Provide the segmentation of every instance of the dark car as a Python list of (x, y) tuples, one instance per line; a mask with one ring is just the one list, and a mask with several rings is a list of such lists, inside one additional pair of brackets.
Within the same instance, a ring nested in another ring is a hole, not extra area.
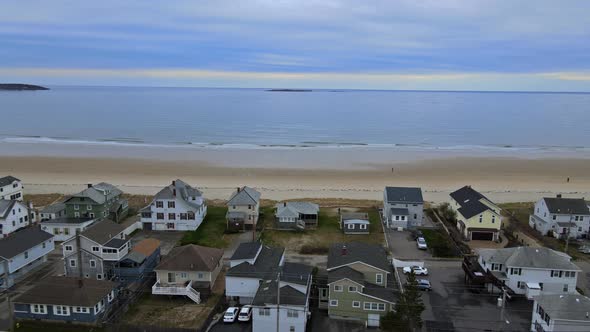
[(431, 291), (432, 289), (429, 280), (423, 279), (416, 279), (417, 283), (416, 288), (420, 290), (427, 291)]
[(423, 234), (421, 230), (413, 230), (411, 234), (412, 234), (414, 240), (416, 240), (421, 237), (423, 237)]

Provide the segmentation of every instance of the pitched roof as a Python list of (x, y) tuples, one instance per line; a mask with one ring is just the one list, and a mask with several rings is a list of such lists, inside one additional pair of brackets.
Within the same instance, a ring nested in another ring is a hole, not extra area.
[(81, 236), (83, 236), (102, 245), (105, 244), (125, 230), (124, 226), (107, 219), (106, 219), (92, 225), (81, 233)]
[(385, 187), (385, 193), (387, 202), (400, 202), (419, 203), (423, 203), (423, 198), (421, 188), (417, 187)]
[(36, 226), (31, 226), (12, 233), (7, 237), (0, 240), (0, 256), (9, 259), (46, 241), (53, 238), (53, 235), (42, 230)]
[(7, 215), (12, 209), (13, 207), (17, 202), (16, 200), (6, 200), (2, 199), (1, 201), (0, 199), (0, 218), (5, 219)]
[(15, 303), (61, 305), (73, 306), (92, 307), (108, 295), (111, 291), (117, 287), (116, 283), (111, 281), (90, 279), (82, 279), (81, 286), (79, 278), (53, 276), (37, 282), (32, 288), (25, 292), (14, 300)]
[(284, 253), (284, 248), (274, 248), (263, 245), (261, 251), (253, 265), (247, 262), (245, 262), (231, 267), (226, 274), (226, 276), (245, 277), (261, 279), (265, 280), (276, 276), (276, 274), (280, 268), (280, 263)]
[(118, 238), (113, 238), (103, 245), (106, 247), (111, 248), (121, 248), (124, 244), (128, 242), (128, 240), (126, 240)]
[(76, 217), (72, 218), (68, 217), (59, 217), (61, 218), (49, 219), (51, 220), (42, 221), (41, 224), (80, 224), (94, 220), (95, 219), (88, 218)]
[(329, 250), (327, 268), (329, 269), (350, 264), (359, 261), (385, 271), (389, 271), (390, 263), (389, 263), (385, 249), (380, 245), (357, 242), (350, 242), (348, 243), (338, 243), (331, 246)]
[(341, 214), (341, 220), (345, 221), (346, 220), (354, 219), (369, 220), (368, 213), (356, 212), (344, 212), (342, 213)]
[(590, 215), (589, 207), (588, 206), (584, 199), (554, 197), (550, 198), (545, 196), (544, 201), (547, 206), (550, 213), (559, 214), (571, 214), (586, 215)]
[[(273, 304), (277, 304), (277, 284), (276, 280), (265, 280), (260, 285), (254, 298), (253, 303), (254, 305), (261, 306)], [(280, 298), (279, 300), (281, 305), (293, 305), (304, 306), (306, 303), (307, 295), (304, 293), (288, 285), (280, 286)]]
[(45, 207), (41, 210), (41, 213), (49, 213), (47, 214), (57, 213), (61, 211), (65, 210), (66, 206), (63, 202), (59, 202), (59, 203), (52, 204)]
[(161, 243), (159, 240), (152, 238), (147, 238), (135, 244), (132, 249), (133, 252), (138, 252), (146, 256), (149, 256), (160, 247)]
[(223, 250), (220, 249), (190, 244), (183, 246), (174, 248), (169, 253), (160, 263), (154, 270), (184, 271), (213, 271), (218, 266), (223, 254)]
[(358, 283), (364, 286), (364, 276), (362, 272), (353, 269), (347, 266), (345, 266), (332, 270), (328, 272), (328, 283), (331, 283), (340, 280), (344, 279), (348, 279)]
[(488, 262), (501, 263), (508, 267), (536, 268), (541, 269), (570, 270), (580, 271), (580, 268), (571, 262), (571, 257), (567, 254), (543, 247), (536, 248), (530, 247), (515, 247), (513, 248), (491, 249), (479, 249), (478, 252), (482, 259)]
[(297, 217), (301, 214), (311, 215), (318, 214), (319, 210), (319, 205), (313, 203), (307, 202), (285, 202), (281, 203), (277, 203), (275, 206), (277, 210), (276, 215), (278, 217)]
[(342, 222), (346, 225), (351, 224), (370, 224), (370, 222), (366, 220), (358, 219), (347, 219)]
[(256, 257), (256, 255), (262, 246), (263, 245), (259, 242), (248, 242), (244, 243), (240, 243), (231, 257), (230, 260), (252, 259)]
[(20, 181), (19, 179), (12, 176), (5, 176), (1, 178), (0, 179), (0, 187), (2, 187), (10, 184), (14, 182), (15, 181)]
[(69, 198), (76, 197), (80, 197), (92, 199), (94, 201), (99, 204), (104, 204), (106, 201), (121, 195), (122, 191), (116, 187), (110, 184), (102, 182), (73, 195)]
[(537, 302), (550, 317), (553, 321), (554, 320), (583, 321), (590, 325), (590, 319), (587, 315), (590, 310), (590, 298), (577, 294), (564, 294), (560, 295), (545, 295), (537, 296), (534, 298)]
[[(169, 185), (160, 190), (154, 197), (154, 200), (163, 199), (180, 199), (189, 205), (198, 208), (202, 205), (196, 202), (189, 199), (191, 197), (202, 197), (202, 192), (196, 188), (189, 185), (180, 179), (176, 179)], [(146, 207), (144, 211), (148, 211), (148, 207)]]
[(228, 200), (227, 205), (250, 205), (250, 204), (254, 205), (258, 203), (260, 199), (261, 194), (255, 189), (245, 186), (240, 188), (232, 193), (232, 194)]
[(305, 264), (297, 263), (285, 262), (282, 267), (281, 272), (281, 281), (298, 284), (307, 285), (308, 280), (312, 273), (313, 267)]
[(409, 215), (409, 210), (406, 208), (391, 208), (391, 214), (400, 216)]
[(474, 189), (470, 186), (465, 186), (449, 194), (460, 206), (460, 207), (457, 211), (467, 219), (479, 214), (487, 210), (493, 210), (483, 203), (479, 200), (484, 199), (490, 202), (492, 201)]

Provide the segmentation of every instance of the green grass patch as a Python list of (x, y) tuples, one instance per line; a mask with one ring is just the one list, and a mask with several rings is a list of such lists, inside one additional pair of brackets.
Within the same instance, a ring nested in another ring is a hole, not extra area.
[(186, 232), (181, 240), (181, 245), (192, 244), (218, 248), (223, 248), (228, 245), (227, 241), (224, 236), (223, 236), (226, 230), (226, 215), (227, 207), (212, 206), (208, 206), (207, 215), (205, 219), (198, 229), (194, 231)]
[(426, 242), (434, 257), (460, 257), (460, 254), (457, 249), (452, 240), (444, 230), (438, 229), (421, 229)]

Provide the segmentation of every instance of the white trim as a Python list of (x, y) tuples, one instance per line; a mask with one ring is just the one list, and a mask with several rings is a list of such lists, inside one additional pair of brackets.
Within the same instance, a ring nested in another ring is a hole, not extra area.
[(354, 262), (348, 263), (343, 265), (337, 266), (330, 268), (327, 269), (327, 271), (335, 270), (336, 269), (354, 264), (359, 263), (369, 267), (371, 267), (389, 274), (390, 272), (376, 267), (361, 261), (356, 261)]
[(396, 304), (394, 302), (390, 301), (380, 298), (363, 293), (360, 293), (360, 292), (356, 294), (364, 296), (375, 299), (392, 304)]
[[(338, 303), (339, 303), (337, 299), (330, 299), (329, 302), (329, 306), (334, 307), (338, 307)], [(332, 303), (335, 301), (335, 304)]]
[(361, 286), (361, 289), (364, 285), (363, 284), (356, 282), (348, 278), (341, 278), (343, 279), (339, 279), (330, 283), (328, 283), (328, 286), (334, 283), (339, 282), (343, 280), (347, 280), (360, 286)]

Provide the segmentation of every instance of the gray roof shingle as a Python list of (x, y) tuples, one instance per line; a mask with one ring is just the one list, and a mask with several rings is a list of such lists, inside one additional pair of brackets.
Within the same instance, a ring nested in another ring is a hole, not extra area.
[(567, 254), (543, 247), (536, 248), (530, 247), (513, 247), (515, 248), (491, 249), (479, 249), (478, 252), (482, 259), (490, 263), (501, 263), (508, 267), (536, 268), (543, 269), (568, 270), (580, 271), (580, 268), (571, 262), (571, 257)]
[[(276, 280), (265, 280), (260, 285), (253, 301), (253, 305), (262, 306), (269, 305), (277, 303), (277, 284)], [(285, 285), (280, 288), (280, 298), (279, 300), (281, 305), (289, 305), (304, 306), (306, 303), (307, 295), (288, 285)]]
[(41, 213), (47, 214), (51, 214), (58, 213), (64, 210), (65, 210), (66, 206), (63, 202), (59, 202), (59, 203), (52, 204), (45, 207), (41, 210)]
[(174, 248), (168, 254), (154, 270), (183, 271), (204, 271), (211, 272), (217, 268), (223, 255), (223, 250), (221, 249), (190, 244), (183, 246)]
[(263, 246), (259, 255), (254, 264), (249, 264), (248, 262), (244, 262), (229, 269), (225, 276), (245, 277), (254, 278), (265, 280), (275, 277), (280, 268), (279, 264), (284, 254), (284, 248), (274, 248), (266, 246)]
[(417, 187), (386, 187), (385, 191), (387, 202), (398, 202), (419, 203), (423, 203), (423, 198), (421, 188)]
[[(191, 197), (202, 197), (202, 192), (196, 188), (189, 185), (185, 182), (179, 179), (176, 179), (169, 185), (160, 190), (154, 197), (154, 201), (160, 199), (176, 199), (180, 198), (187, 204), (197, 209), (201, 207), (201, 204), (197, 204), (197, 202), (189, 199)], [(145, 212), (151, 211), (151, 204), (140, 211)]]
[(0, 218), (4, 219), (6, 218), (8, 213), (12, 210), (13, 206), (15, 205), (17, 201), (15, 200), (6, 200), (2, 199), (1, 201), (0, 199)]
[(575, 294), (563, 294), (561, 295), (541, 295), (534, 298), (537, 302), (550, 317), (553, 321), (554, 320), (583, 321), (590, 325), (590, 320), (587, 315), (590, 310), (590, 298), (582, 295)]
[[(15, 303), (32, 304), (64, 305), (71, 306), (92, 307), (98, 303), (117, 287), (116, 283), (112, 281), (53, 276), (37, 282), (35, 286), (22, 294), (14, 300)], [(82, 279), (82, 284), (79, 283)]]
[(110, 184), (102, 182), (73, 195), (69, 198), (75, 197), (79, 197), (88, 198), (99, 204), (104, 204), (106, 200), (112, 199), (121, 195), (122, 191), (116, 187)]
[(245, 186), (240, 188), (232, 193), (232, 194), (228, 200), (227, 205), (254, 205), (258, 203), (260, 199), (261, 194), (255, 189)]
[(260, 242), (247, 242), (245, 243), (240, 243), (231, 257), (230, 260), (234, 260), (251, 259), (255, 258), (262, 245)]
[(555, 198), (551, 198), (545, 197), (544, 200), (547, 206), (550, 213), (557, 214), (571, 214), (586, 215), (590, 215), (589, 207), (588, 206), (584, 199), (553, 197)]
[(12, 176), (5, 176), (1, 178), (0, 179), (0, 187), (6, 186), (14, 182), (15, 181), (20, 181), (19, 179)]
[(282, 267), (281, 272), (281, 281), (298, 284), (302, 284), (303, 285), (307, 284), (308, 280), (312, 273), (313, 267), (305, 264), (297, 263), (285, 262)]
[(406, 208), (391, 208), (391, 214), (400, 216), (409, 215), (409, 210)]
[(81, 233), (81, 235), (99, 244), (103, 245), (105, 244), (125, 230), (124, 226), (107, 219), (106, 219), (92, 225)]
[(486, 205), (480, 202), (481, 199), (484, 199), (490, 202), (492, 201), (474, 189), (470, 186), (465, 186), (449, 194), (460, 206), (460, 208), (456, 210), (467, 219), (479, 214), (487, 210), (492, 210)]
[(53, 235), (42, 230), (36, 226), (32, 226), (27, 228), (14, 232), (7, 237), (0, 240), (0, 256), (9, 259), (34, 247), (54, 237)]
[(276, 215), (278, 217), (297, 217), (301, 214), (312, 215), (317, 215), (319, 211), (319, 205), (313, 203), (307, 202), (286, 202), (282, 203), (277, 203), (275, 206), (277, 210)]
[[(329, 270), (333, 268), (350, 264), (359, 261), (388, 272), (390, 266), (385, 249), (380, 245), (357, 242), (350, 242), (348, 243), (338, 243), (331, 246), (329, 250), (327, 267)], [(343, 252), (344, 246), (347, 249)]]

